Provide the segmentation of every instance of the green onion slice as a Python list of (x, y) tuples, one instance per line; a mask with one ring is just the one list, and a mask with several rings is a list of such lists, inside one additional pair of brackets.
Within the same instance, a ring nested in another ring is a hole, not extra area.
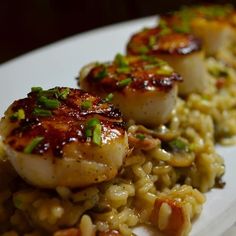
[(125, 74), (130, 73), (131, 69), (128, 67), (119, 67), (115, 70), (119, 73), (124, 73)]
[(156, 37), (153, 35), (149, 37), (149, 46), (152, 47), (156, 44)]
[(158, 69), (156, 72), (157, 74), (162, 75), (171, 75), (173, 73), (173, 69), (169, 66), (167, 65), (163, 65), (165, 66), (162, 66), (159, 68)]
[(91, 109), (92, 103), (90, 100), (86, 100), (81, 103), (81, 108), (85, 110), (88, 110), (90, 107)]
[(39, 91), (38, 95), (39, 97), (42, 96), (48, 97), (49, 96), (56, 96), (56, 98), (59, 92), (58, 88), (51, 88), (53, 89)]
[(38, 102), (45, 106), (46, 108), (51, 109), (55, 109), (59, 107), (60, 106), (60, 102), (56, 99), (50, 99), (44, 96), (40, 96), (42, 97), (39, 97)]
[(92, 129), (88, 128), (86, 129), (85, 130), (85, 136), (88, 137), (92, 137), (93, 133), (92, 134)]
[(137, 49), (139, 53), (144, 54), (148, 52), (149, 50), (150, 49), (146, 46), (144, 45), (137, 48)]
[(113, 97), (114, 99), (114, 94), (113, 93), (109, 93), (105, 99), (104, 98), (105, 102), (109, 102), (112, 101)]
[(99, 120), (97, 118), (93, 118), (89, 120), (88, 121), (85, 128), (85, 136), (88, 137), (92, 137), (92, 142), (95, 144), (100, 146), (102, 141), (102, 127)]
[(70, 92), (70, 89), (68, 88), (63, 89), (61, 92), (58, 93), (58, 97), (63, 100), (66, 100)]
[(182, 22), (182, 24), (173, 26), (173, 30), (178, 33), (189, 33), (190, 31), (190, 27), (188, 23)]
[(177, 139), (173, 140), (169, 142), (169, 146), (175, 151), (188, 151), (189, 147), (187, 143), (186, 143), (180, 139)]
[(23, 109), (21, 108), (19, 109), (18, 110), (18, 111), (13, 113), (10, 118), (16, 120), (14, 119), (20, 120), (25, 119), (25, 113)]
[(45, 137), (37, 136), (39, 137), (35, 137), (24, 149), (24, 153), (28, 154), (32, 153), (32, 152), (39, 144), (44, 138)]
[(102, 69), (95, 75), (95, 79), (101, 80), (102, 79), (108, 75), (108, 73), (106, 67), (103, 65)]
[(128, 85), (132, 82), (132, 79), (130, 78), (125, 79), (120, 81), (118, 81), (118, 87), (124, 87)]
[(39, 92), (43, 90), (42, 87), (32, 87), (31, 90), (31, 92)]
[(145, 135), (143, 134), (136, 134), (136, 138), (138, 138), (140, 140), (144, 140), (145, 139)]
[(40, 116), (44, 116), (44, 117), (48, 116), (52, 116), (52, 112), (49, 110), (38, 108), (34, 108), (33, 113), (33, 115)]
[(126, 57), (121, 54), (119, 52), (115, 57), (115, 63), (116, 63), (118, 67), (128, 67), (129, 65), (128, 60), (125, 58)]
[(91, 119), (87, 121), (86, 128), (92, 128), (96, 126), (97, 124), (101, 124), (100, 123), (99, 119), (95, 118), (91, 118)]
[(160, 31), (159, 36), (163, 36), (168, 34), (171, 33), (171, 29), (166, 27), (167, 28), (164, 28)]
[(164, 19), (160, 19), (159, 22), (158, 26), (161, 28), (162, 28), (162, 29), (167, 27), (167, 23)]
[(102, 138), (101, 134), (102, 130), (102, 128), (101, 124), (98, 124), (94, 127), (92, 140), (94, 144), (96, 144), (100, 146), (101, 144)]

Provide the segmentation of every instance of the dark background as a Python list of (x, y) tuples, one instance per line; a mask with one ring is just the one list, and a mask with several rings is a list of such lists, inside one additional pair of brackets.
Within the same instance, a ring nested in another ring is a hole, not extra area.
[[(183, 4), (187, 5), (199, 3), (202, 1), (184, 0), (166, 0), (162, 1), (154, 0), (88, 0), (81, 1), (77, 0), (0, 0), (0, 63), (4, 62), (26, 52), (74, 34), (86, 31), (95, 28), (114, 23), (165, 12), (169, 10), (176, 9)], [(205, 1), (203, 2), (224, 3), (230, 3), (235, 4), (234, 1), (222, 1)]]

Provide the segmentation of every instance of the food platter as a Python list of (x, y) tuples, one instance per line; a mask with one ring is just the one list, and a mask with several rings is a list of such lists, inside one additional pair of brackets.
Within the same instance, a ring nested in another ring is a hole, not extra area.
[[(117, 52), (124, 52), (125, 46), (131, 34), (144, 27), (155, 25), (157, 18), (154, 16), (127, 22), (109, 26), (77, 35), (29, 53), (6, 63), (0, 66), (0, 75), (1, 79), (0, 94), (0, 111), (1, 117), (10, 103), (17, 99), (25, 96), (32, 86), (40, 86), (46, 89), (56, 86), (60, 86), (77, 87), (76, 77), (81, 67), (86, 64), (92, 61), (103, 61), (110, 60)], [(236, 146), (231, 146), (227, 147), (217, 146), (217, 152), (225, 158), (226, 173), (223, 179), (226, 183), (224, 189), (214, 189), (206, 194), (207, 201), (204, 205), (202, 213), (199, 218), (194, 223), (190, 236), (220, 235), (236, 221), (236, 173), (234, 169), (236, 165)], [(135, 234), (143, 236), (156, 235), (156, 233), (142, 227), (135, 229)]]

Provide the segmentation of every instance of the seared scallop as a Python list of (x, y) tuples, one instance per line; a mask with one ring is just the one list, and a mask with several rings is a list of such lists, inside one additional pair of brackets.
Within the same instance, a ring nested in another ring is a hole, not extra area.
[(81, 88), (87, 91), (100, 96), (107, 100), (111, 100), (113, 104), (120, 109), (126, 120), (134, 120), (136, 123), (154, 127), (167, 122), (176, 103), (177, 91), (177, 83), (183, 79), (165, 62), (155, 57), (139, 56), (124, 56), (119, 53), (111, 63), (96, 63), (85, 66), (80, 73), (79, 84)]
[(230, 5), (226, 5), (210, 4), (208, 5), (201, 5), (197, 6), (185, 7), (176, 12), (167, 15), (162, 17), (162, 20), (164, 20), (168, 26), (172, 28), (175, 31), (192, 33), (203, 41), (204, 48), (207, 55), (216, 55), (222, 49), (226, 49), (231, 43), (234, 37), (235, 31), (232, 26), (233, 26), (233, 7)]
[(164, 60), (168, 62), (173, 69), (183, 77), (183, 83), (179, 84), (179, 93), (182, 95), (186, 95), (193, 92), (202, 92), (207, 86), (207, 74), (206, 69), (204, 63), (204, 53), (201, 46), (201, 41), (197, 38), (190, 34), (180, 33), (173, 32), (171, 29), (164, 24), (161, 24), (160, 26), (153, 28), (144, 29), (144, 30), (133, 35), (129, 42), (127, 47), (127, 51), (129, 55), (136, 55), (140, 54), (149, 55), (155, 56)]
[(116, 175), (128, 151), (128, 141), (122, 118), (120, 112), (111, 105), (105, 102), (100, 98), (89, 94), (78, 89), (63, 88), (57, 87), (49, 90), (43, 90), (40, 88), (33, 88), (26, 98), (15, 101), (7, 110), (0, 123), (0, 132), (6, 152), (11, 163), (19, 175), (29, 183), (33, 185), (45, 188), (54, 188), (58, 186), (75, 187), (81, 187), (111, 179)]
[(222, 20), (215, 20), (210, 21), (204, 18), (198, 17), (196, 17), (196, 18), (192, 20), (191, 25), (193, 34), (197, 36), (203, 40), (203, 42), (206, 52), (207, 55), (217, 55), (218, 51), (222, 49), (226, 50), (232, 42), (234, 34), (232, 26), (226, 21)]

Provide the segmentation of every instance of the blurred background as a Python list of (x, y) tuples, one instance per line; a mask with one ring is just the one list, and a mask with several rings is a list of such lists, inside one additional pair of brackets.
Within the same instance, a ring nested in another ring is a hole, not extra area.
[[(79, 33), (99, 27), (111, 24), (165, 12), (169, 10), (176, 9), (184, 4), (187, 5), (201, 3), (201, 1), (186, 0), (166, 0), (162, 1), (158, 0), (86, 0), (82, 1), (76, 0), (0, 0), (0, 64), (6, 61), (37, 48), (75, 34)], [(202, 2), (227, 3), (236, 4), (234, 1), (220, 1), (204, 1)]]

